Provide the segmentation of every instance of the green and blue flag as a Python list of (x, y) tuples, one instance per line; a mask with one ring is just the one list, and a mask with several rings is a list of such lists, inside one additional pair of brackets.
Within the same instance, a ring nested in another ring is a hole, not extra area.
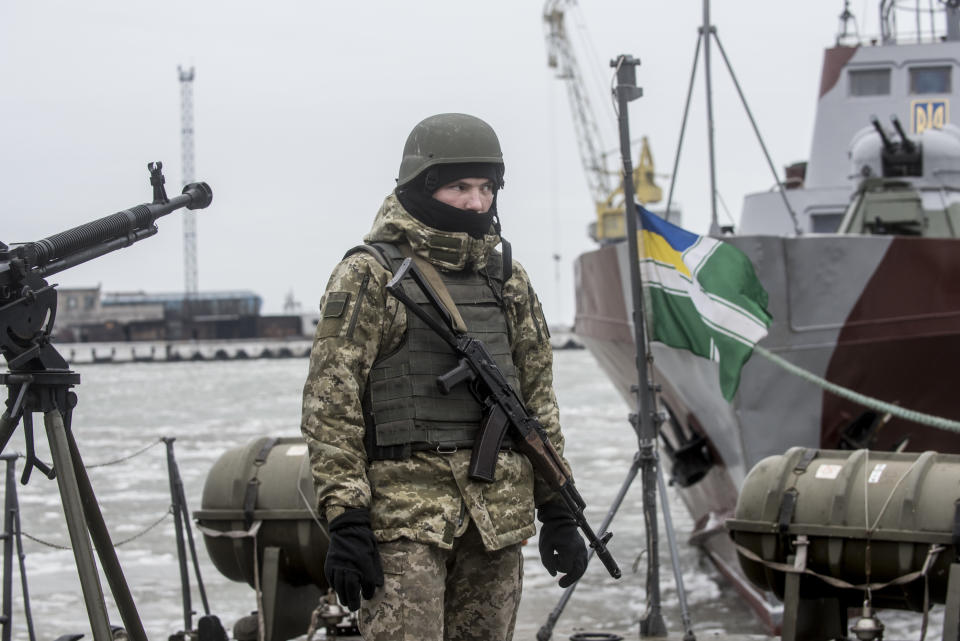
[(768, 296), (758, 279), (749, 258), (736, 247), (715, 239), (698, 235), (673, 225), (638, 205), (641, 218), (641, 272), (648, 299), (647, 314), (650, 340), (661, 342), (670, 347), (687, 350), (718, 363), (720, 388), (725, 399), (732, 400), (739, 384), (741, 369), (751, 355), (755, 344), (767, 334), (772, 318), (767, 310)]

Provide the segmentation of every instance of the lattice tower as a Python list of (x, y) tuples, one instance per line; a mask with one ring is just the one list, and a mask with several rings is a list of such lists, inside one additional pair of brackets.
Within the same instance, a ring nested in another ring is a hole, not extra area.
[[(194, 67), (185, 70), (178, 65), (178, 71), (181, 90), (181, 134), (182, 156), (182, 182), (184, 186), (195, 180), (194, 155), (193, 94), (193, 83), (195, 75)], [(183, 216), (184, 248), (184, 289), (187, 297), (196, 296), (198, 288), (196, 212), (185, 209)]]

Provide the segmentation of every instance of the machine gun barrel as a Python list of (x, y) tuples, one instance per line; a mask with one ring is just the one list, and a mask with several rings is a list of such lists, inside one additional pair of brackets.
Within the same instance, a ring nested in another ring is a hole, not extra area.
[(207, 207), (212, 200), (212, 191), (206, 183), (192, 183), (185, 186), (182, 194), (164, 202), (157, 202), (141, 204), (33, 242), (18, 245), (15, 250), (25, 261), (25, 267), (42, 277), (54, 274), (73, 266), (126, 246), (157, 233), (155, 224), (156, 219), (183, 207), (193, 210)]
[(897, 115), (892, 115), (891, 120), (894, 127), (902, 139), (902, 148), (909, 153), (913, 153), (916, 149), (916, 144), (912, 140), (908, 138)]
[(871, 123), (879, 134), (885, 151), (892, 152), (896, 149), (894, 144), (887, 135), (882, 126), (879, 120), (875, 115), (871, 119)]
[(207, 207), (212, 202), (212, 191), (206, 183), (191, 183), (184, 187), (182, 194), (171, 199), (166, 196), (161, 162), (148, 163), (153, 191), (153, 202), (135, 206), (33, 242), (15, 243), (10, 246), (0, 242), (0, 351), (13, 371), (34, 371), (67, 370), (67, 363), (51, 344), (50, 339), (56, 315), (57, 300), (56, 285), (47, 284), (45, 277), (130, 245), (157, 233), (156, 219), (180, 208), (198, 209)]

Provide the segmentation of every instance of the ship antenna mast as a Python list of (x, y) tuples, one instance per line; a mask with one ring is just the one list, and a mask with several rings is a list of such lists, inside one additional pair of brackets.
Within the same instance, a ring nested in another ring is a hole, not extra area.
[(703, 0), (703, 24), (699, 33), (703, 39), (706, 92), (708, 151), (710, 182), (711, 222), (710, 231), (711, 235), (717, 235), (721, 232), (718, 223), (715, 154), (715, 130), (714, 130), (712, 81), (710, 49), (710, 36), (716, 33), (715, 28), (710, 23), (709, 0)]
[[(843, 46), (847, 45), (852, 37), (855, 41), (859, 41), (859, 30), (855, 15), (849, 10), (850, 0), (845, 0), (843, 10), (839, 16), (840, 26), (835, 42), (836, 46)], [(851, 31), (848, 24), (853, 23), (853, 31)]]
[(960, 40), (960, 0), (940, 0), (945, 6), (946, 13), (947, 31), (946, 37), (948, 41), (955, 41)]
[(698, 36), (692, 70), (675, 158), (666, 210), (670, 211), (684, 135), (694, 83), (700, 48), (702, 43), (704, 50), (707, 108), (710, 180), (711, 188), (711, 220), (710, 235), (717, 235), (722, 231), (718, 222), (716, 203), (717, 196), (716, 183), (716, 171), (714, 153), (714, 137), (710, 59), (710, 39), (713, 38), (733, 82), (778, 188), (797, 235), (802, 233), (795, 213), (786, 195), (784, 186), (777, 173), (754, 118), (717, 33), (716, 27), (710, 23), (709, 0), (703, 0), (703, 24), (698, 30)]
[[(194, 181), (194, 137), (193, 114), (193, 83), (196, 70), (191, 66), (187, 71), (178, 65), (178, 71), (181, 90), (181, 138), (182, 160), (182, 181), (184, 186)], [(196, 214), (192, 211), (186, 211), (183, 217), (184, 289), (186, 299), (195, 298), (198, 292), (198, 278), (196, 232)]]

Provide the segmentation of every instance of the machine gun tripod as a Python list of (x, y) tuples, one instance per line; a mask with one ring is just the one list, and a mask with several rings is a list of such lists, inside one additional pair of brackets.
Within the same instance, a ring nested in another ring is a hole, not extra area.
[[(91, 542), (96, 550), (128, 636), (135, 641), (147, 640), (88, 477), (71, 428), (72, 411), (78, 400), (71, 388), (81, 381), (50, 341), (56, 315), (57, 299), (55, 288), (43, 278), (156, 234), (155, 219), (183, 207), (190, 209), (206, 208), (212, 200), (212, 190), (204, 183), (192, 183), (184, 187), (182, 195), (169, 199), (165, 193), (161, 162), (149, 163), (154, 202), (139, 205), (37, 241), (12, 245), (0, 244), (0, 349), (11, 371), (0, 375), (0, 383), (8, 388), (7, 407), (0, 419), (0, 453), (5, 449), (19, 422), (23, 423), (27, 453), (22, 482), (27, 483), (34, 467), (50, 479), (56, 478), (94, 641), (111, 641), (112, 635)], [(33, 415), (41, 412), (53, 464), (52, 469), (37, 458), (34, 450)]]

